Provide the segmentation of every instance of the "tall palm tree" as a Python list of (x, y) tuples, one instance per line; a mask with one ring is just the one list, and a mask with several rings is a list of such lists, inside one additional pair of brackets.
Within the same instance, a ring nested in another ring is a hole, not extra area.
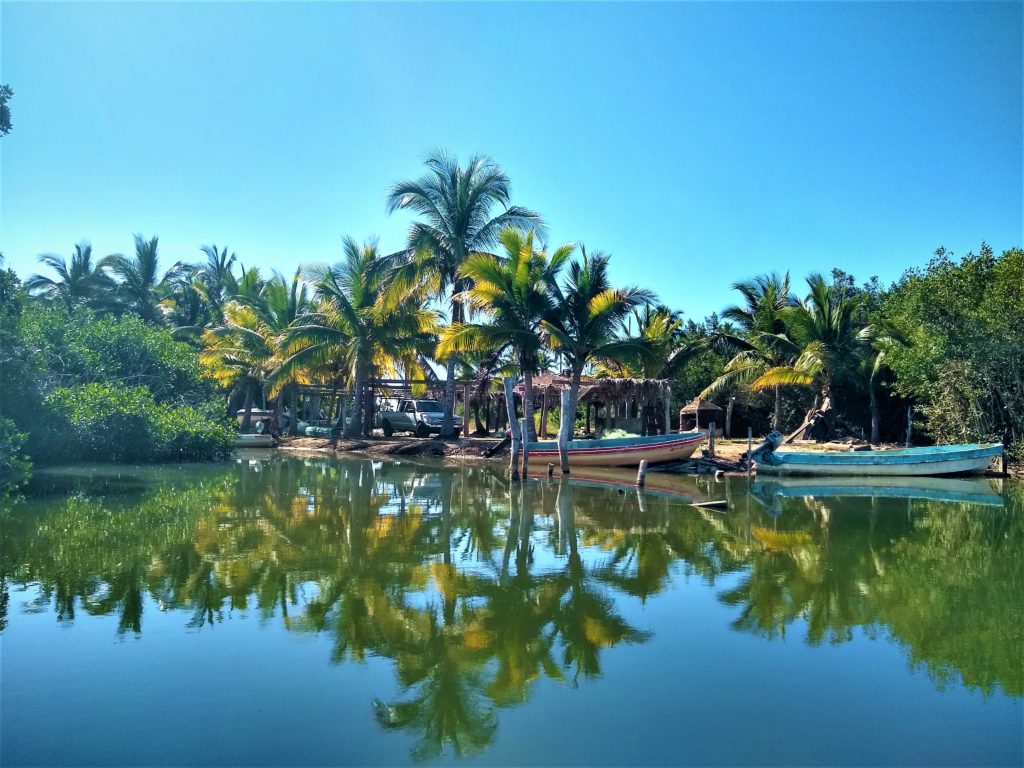
[[(715, 335), (739, 350), (726, 365), (723, 374), (700, 393), (700, 398), (709, 397), (715, 392), (731, 384), (754, 386), (766, 372), (793, 363), (799, 355), (800, 349), (786, 335), (785, 312), (797, 303), (790, 290), (790, 280), (788, 272), (782, 278), (776, 273), (760, 275), (750, 280), (734, 283), (731, 288), (740, 292), (744, 298), (744, 305), (733, 305), (723, 311), (722, 316), (739, 327), (739, 334), (719, 332)], [(775, 385), (772, 429), (781, 430), (782, 414), (781, 385)]]
[(240, 294), (238, 302), (250, 307), (264, 324), (278, 333), (278, 359), (281, 363), (269, 379), (275, 391), (283, 388), (292, 396), (292, 415), (289, 421), (289, 433), (297, 435), (297, 384), (310, 382), (309, 371), (283, 366), (288, 346), (287, 332), (301, 322), (312, 307), (308, 287), (302, 280), (301, 268), (297, 268), (290, 281), (275, 271), (271, 279), (264, 283), (258, 295)]
[(199, 357), (201, 362), (218, 382), (233, 389), (237, 393), (244, 393), (244, 415), (241, 427), (243, 432), (248, 432), (251, 422), (251, 412), (257, 395), (272, 396), (276, 394), (270, 377), (279, 369), (278, 357), (280, 330), (270, 326), (252, 308), (237, 302), (230, 302), (224, 306), (224, 323), (210, 328), (203, 333), (203, 345)]
[(112, 282), (104, 271), (100, 262), (94, 262), (92, 258), (92, 246), (84, 241), (75, 246), (69, 264), (64, 258), (54, 254), (43, 254), (37, 259), (56, 273), (56, 279), (34, 273), (24, 284), (30, 294), (48, 301), (60, 301), (70, 310), (79, 305), (88, 304), (99, 298), (113, 287)]
[(354, 405), (352, 418), (346, 430), (347, 436), (357, 436), (372, 429), (372, 418), (364, 419), (363, 410), (372, 413), (372, 398), (366, 399), (366, 385), (371, 378), (384, 371), (393, 371), (399, 363), (407, 371), (419, 371), (421, 354), (433, 346), (439, 313), (427, 309), (425, 294), (421, 286), (395, 286), (390, 260), (381, 256), (375, 242), (360, 244), (350, 237), (344, 239), (344, 260), (334, 265), (309, 265), (304, 271), (314, 285), (320, 300), (319, 305), (288, 333), (289, 356), (283, 361), (281, 371), (285, 373), (296, 367), (323, 365), (332, 361), (348, 372), (353, 383)]
[[(402, 209), (411, 210), (422, 218), (412, 224), (408, 236), (407, 262), (404, 270), (408, 279), (428, 277), (435, 297), (442, 301), (449, 296), (451, 324), (457, 324), (466, 321), (461, 295), (470, 287), (472, 279), (459, 270), (472, 254), (485, 251), (496, 244), (500, 233), (507, 228), (543, 231), (543, 222), (538, 214), (526, 208), (511, 205), (510, 179), (499, 166), (486, 156), (474, 155), (465, 167), (460, 166), (456, 158), (441, 150), (435, 150), (426, 159), (427, 173), (417, 180), (398, 181), (388, 193), (387, 208), (389, 213)], [(447, 358), (444, 414), (441, 437), (451, 437), (454, 433), (453, 424), (456, 356), (453, 352)], [(493, 211), (500, 206), (501, 211), (493, 216)]]
[(237, 283), (232, 268), (237, 259), (234, 253), (229, 253), (227, 248), (220, 249), (215, 245), (203, 245), (200, 250), (206, 255), (206, 263), (198, 266), (196, 277), (212, 321), (217, 322), (223, 319), (223, 306), (236, 291)]
[(685, 336), (681, 313), (656, 303), (645, 303), (627, 314), (620, 324), (619, 336), (621, 340), (634, 339), (637, 345), (627, 353), (616, 358), (604, 357), (597, 362), (597, 375), (602, 376), (648, 379), (669, 378), (685, 361), (695, 347)]
[(163, 317), (160, 307), (160, 301), (171, 283), (177, 279), (186, 266), (179, 261), (161, 277), (159, 270), (158, 241), (157, 235), (148, 240), (136, 233), (135, 238), (135, 254), (131, 257), (117, 254), (104, 258), (100, 263), (118, 280), (115, 295), (123, 306), (147, 322), (158, 323)]
[(857, 315), (860, 299), (856, 296), (830, 286), (821, 274), (813, 273), (807, 277), (809, 292), (806, 298), (794, 306), (785, 308), (781, 313), (788, 335), (800, 353), (790, 362), (770, 368), (750, 385), (754, 390), (782, 386), (818, 386), (820, 390), (820, 408), (826, 424), (826, 434), (832, 434), (837, 407), (833, 385), (849, 375), (863, 351), (865, 340), (864, 327), (858, 324)]
[(459, 295), (459, 300), (490, 317), (491, 323), (454, 323), (443, 331), (437, 350), (437, 355), (452, 357), (459, 353), (474, 350), (498, 351), (510, 348), (514, 353), (524, 378), (524, 414), (533, 439), (534, 429), (532, 411), (533, 390), (532, 377), (537, 370), (541, 349), (540, 326), (543, 319), (553, 314), (556, 300), (556, 284), (559, 272), (574, 251), (574, 244), (564, 244), (549, 255), (543, 251), (534, 249), (533, 233), (508, 228), (499, 235), (506, 254), (503, 258), (483, 253), (472, 254), (457, 273), (470, 286)]
[(578, 401), (580, 382), (585, 367), (592, 359), (623, 360), (632, 357), (641, 357), (647, 353), (647, 347), (640, 338), (621, 338), (618, 334), (619, 328), (633, 309), (656, 300), (652, 291), (632, 286), (621, 289), (612, 289), (608, 273), (609, 255), (599, 252), (590, 256), (581, 245), (582, 259), (570, 263), (564, 285), (554, 284), (554, 311), (542, 321), (542, 326), (553, 349), (568, 361), (571, 371), (569, 413), (575, 415)]

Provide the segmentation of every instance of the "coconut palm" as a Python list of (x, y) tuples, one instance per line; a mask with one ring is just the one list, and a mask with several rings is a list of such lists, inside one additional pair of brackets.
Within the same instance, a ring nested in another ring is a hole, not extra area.
[(170, 286), (187, 267), (179, 261), (161, 277), (159, 271), (158, 236), (147, 239), (137, 233), (134, 237), (135, 243), (135, 254), (130, 258), (119, 253), (105, 258), (100, 263), (118, 280), (114, 294), (115, 298), (127, 310), (139, 316), (147, 322), (158, 323), (164, 318), (159, 303)]
[(104, 271), (100, 262), (93, 262), (91, 245), (84, 241), (76, 245), (69, 262), (55, 254), (43, 254), (37, 259), (56, 273), (56, 279), (37, 274), (32, 275), (24, 284), (30, 295), (49, 301), (60, 301), (70, 310), (82, 304), (88, 304), (96, 300), (113, 287), (111, 280)]
[(588, 363), (595, 358), (620, 361), (632, 358), (643, 358), (649, 347), (639, 338), (623, 338), (618, 335), (619, 329), (632, 310), (655, 299), (651, 291), (632, 286), (622, 289), (612, 289), (608, 273), (609, 255), (599, 252), (589, 256), (581, 245), (582, 259), (571, 263), (563, 285), (556, 284), (554, 288), (555, 305), (553, 313), (542, 321), (542, 326), (552, 348), (566, 359), (571, 370), (569, 413), (575, 415), (582, 374)]
[[(733, 305), (723, 311), (722, 316), (739, 327), (739, 333), (717, 332), (716, 336), (738, 350), (719, 377), (700, 393), (699, 397), (707, 398), (724, 387), (733, 384), (753, 386), (766, 372), (793, 363), (801, 350), (787, 337), (784, 318), (787, 309), (796, 306), (796, 301), (790, 291), (790, 280), (788, 272), (781, 278), (776, 272), (733, 284), (732, 288), (743, 294), (745, 305)], [(774, 390), (773, 430), (781, 429), (782, 413), (781, 385), (775, 385)]]
[[(417, 180), (395, 182), (388, 194), (387, 205), (389, 213), (402, 209), (411, 210), (423, 219), (412, 224), (408, 236), (407, 260), (404, 271), (407, 279), (427, 277), (435, 297), (442, 300), (449, 296), (452, 325), (466, 321), (461, 297), (471, 285), (471, 278), (460, 270), (469, 255), (487, 250), (496, 244), (500, 233), (507, 228), (543, 230), (541, 219), (534, 211), (510, 204), (510, 182), (504, 171), (486, 156), (474, 155), (465, 167), (459, 165), (457, 159), (438, 149), (426, 159), (427, 173)], [(453, 435), (456, 357), (453, 352), (447, 358), (444, 415), (441, 434), (445, 438)], [(493, 211), (499, 207), (504, 210), (494, 216)]]
[(315, 310), (307, 314), (288, 334), (289, 352), (280, 369), (283, 375), (297, 367), (341, 363), (339, 367), (349, 373), (354, 389), (354, 411), (345, 435), (357, 436), (372, 429), (372, 418), (364, 419), (363, 409), (372, 414), (372, 399), (365, 399), (365, 388), (371, 378), (383, 372), (393, 372), (399, 364), (408, 372), (419, 371), (421, 353), (432, 347), (439, 314), (426, 308), (425, 292), (419, 285), (395, 287), (391, 262), (380, 254), (375, 241), (359, 245), (351, 236), (344, 239), (344, 260), (334, 265), (310, 265), (304, 270), (318, 293), (319, 303)]
[(506, 254), (502, 259), (491, 254), (477, 253), (469, 256), (459, 271), (459, 278), (471, 285), (459, 295), (458, 300), (490, 317), (491, 323), (454, 323), (443, 331), (437, 350), (438, 357), (452, 357), (459, 353), (477, 350), (503, 351), (507, 348), (513, 351), (524, 379), (524, 414), (533, 439), (532, 401), (533, 397), (532, 376), (537, 371), (541, 348), (540, 327), (543, 319), (553, 314), (556, 300), (556, 282), (560, 271), (575, 249), (573, 244), (562, 245), (549, 256), (542, 250), (534, 250), (534, 233), (507, 228), (499, 235)]
[(206, 255), (206, 263), (198, 266), (195, 275), (212, 321), (217, 322), (223, 318), (223, 306), (237, 290), (237, 281), (233, 273), (232, 268), (237, 259), (234, 253), (229, 254), (227, 248), (220, 249), (215, 245), (203, 245), (200, 250)]
[(241, 427), (243, 432), (248, 432), (251, 422), (251, 413), (257, 394), (263, 397), (276, 395), (276, 390), (267, 386), (279, 367), (278, 353), (280, 342), (280, 330), (272, 327), (252, 308), (238, 302), (230, 302), (224, 306), (224, 322), (205, 331), (202, 338), (203, 346), (199, 356), (201, 362), (218, 382), (233, 389), (233, 395), (244, 393), (244, 415)]
[(860, 299), (829, 285), (821, 274), (813, 273), (807, 277), (809, 292), (806, 298), (794, 306), (785, 308), (781, 313), (788, 337), (796, 347), (798, 354), (791, 362), (771, 367), (750, 384), (754, 390), (784, 386), (819, 386), (821, 414), (824, 418), (828, 435), (833, 431), (836, 407), (834, 385), (848, 376), (863, 352), (865, 341), (864, 329), (856, 320)]
[(597, 376), (649, 379), (668, 378), (687, 360), (695, 344), (685, 336), (681, 313), (670, 309), (664, 305), (646, 303), (631, 311), (620, 324), (619, 339), (635, 339), (635, 347), (628, 353), (617, 358), (601, 358), (596, 367)]

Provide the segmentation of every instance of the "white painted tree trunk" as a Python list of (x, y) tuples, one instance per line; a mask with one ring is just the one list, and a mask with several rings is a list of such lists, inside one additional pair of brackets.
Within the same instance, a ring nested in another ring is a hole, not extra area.
[(511, 479), (515, 480), (519, 479), (518, 466), (519, 453), (522, 440), (518, 421), (516, 417), (513, 390), (515, 381), (510, 377), (505, 377), (503, 381), (506, 405), (511, 438), (510, 443), (510, 471)]
[(562, 474), (568, 474), (570, 471), (569, 458), (567, 444), (570, 438), (575, 415), (575, 409), (572, 403), (572, 394), (570, 390), (564, 389), (560, 392), (561, 400), (561, 420), (557, 440)]

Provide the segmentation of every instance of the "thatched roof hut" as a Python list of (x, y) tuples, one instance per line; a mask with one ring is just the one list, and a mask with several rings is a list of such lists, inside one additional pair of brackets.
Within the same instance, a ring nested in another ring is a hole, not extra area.
[(680, 409), (679, 414), (680, 431), (687, 431), (699, 428), (701, 425), (708, 426), (712, 421), (721, 422), (723, 409), (709, 400), (704, 400), (698, 397), (693, 400)]

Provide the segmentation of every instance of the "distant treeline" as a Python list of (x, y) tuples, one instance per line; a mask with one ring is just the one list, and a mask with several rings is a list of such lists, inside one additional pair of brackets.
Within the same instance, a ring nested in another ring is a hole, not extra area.
[(861, 285), (840, 269), (795, 283), (788, 274), (771, 273), (734, 284), (739, 301), (702, 321), (687, 320), (642, 286), (611, 286), (606, 254), (567, 244), (550, 250), (541, 244), (546, 227), (539, 214), (511, 203), (509, 180), (496, 164), (481, 156), (462, 166), (446, 154), (430, 156), (422, 178), (396, 183), (386, 196), (389, 210), (409, 209), (418, 215), (401, 250), (389, 253), (347, 237), (338, 263), (305, 265), (290, 278), (243, 268), (227, 247), (203, 246), (204, 261), (161, 268), (157, 237), (136, 236), (134, 254), (94, 258), (88, 243), (77, 245), (69, 258), (43, 254), (44, 273), (20, 281), (11, 270), (0, 272), (0, 482), (15, 486), (26, 477), (30, 461), (94, 460), (132, 461), (214, 457), (227, 452), (234, 426), (225, 417), (240, 408), (295, 401), (297, 384), (323, 383), (349, 395), (347, 432), (358, 435), (371, 430), (372, 381), (380, 377), (419, 377), (430, 360), (447, 368), (446, 430), (449, 434), (456, 377), (486, 382), (510, 373), (523, 376), (529, 393), (533, 374), (560, 370), (571, 377), (574, 408), (582, 375), (671, 380), (675, 408), (698, 395), (732, 407), (734, 431), (794, 430), (813, 413), (820, 436), (853, 435), (876, 441), (903, 441), (912, 407), (914, 439), (953, 442), (1003, 440), (1020, 456), (1024, 426), (1024, 253), (1017, 247), (996, 256), (988, 246), (957, 260), (941, 249), (924, 268), (910, 270), (888, 289), (873, 279)]

